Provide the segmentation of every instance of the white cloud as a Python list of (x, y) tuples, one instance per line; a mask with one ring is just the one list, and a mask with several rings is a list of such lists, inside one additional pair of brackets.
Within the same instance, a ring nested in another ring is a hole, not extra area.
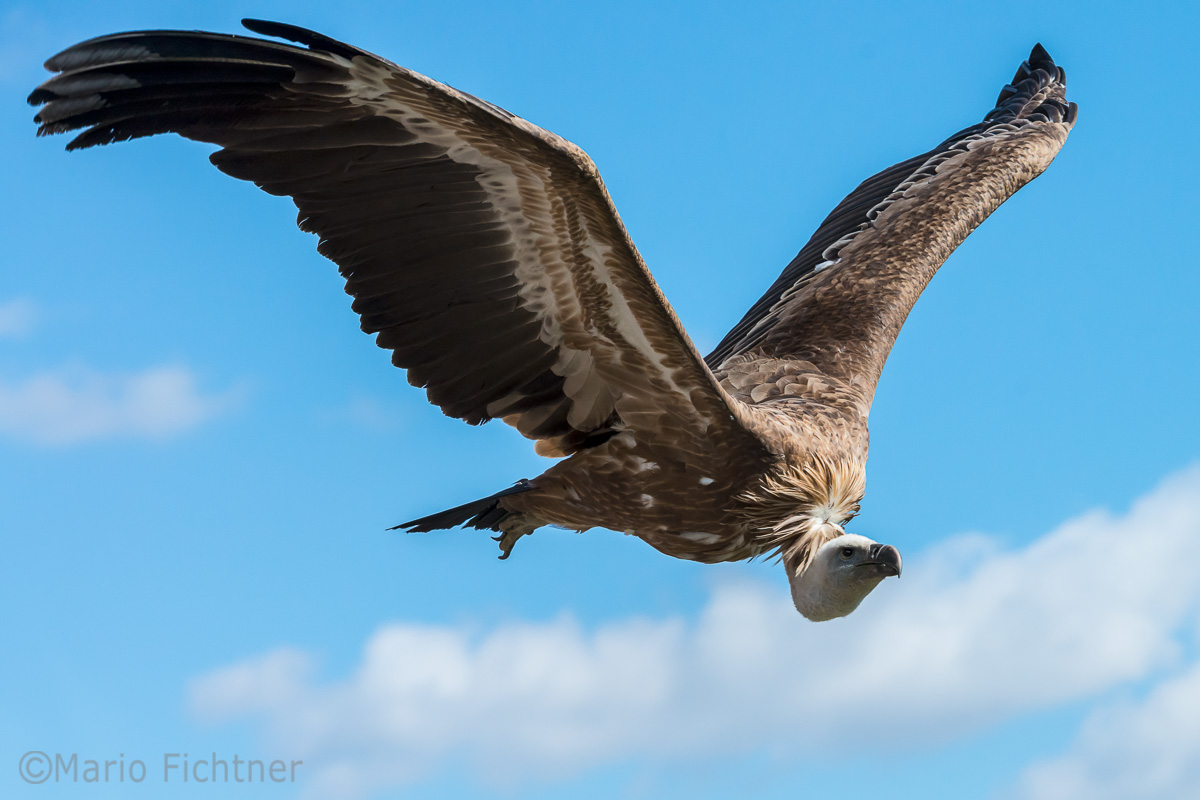
[(696, 621), (625, 619), (586, 630), (566, 615), (550, 623), (508, 623), (481, 634), (464, 627), (391, 624), (381, 628), (367, 641), (360, 666), (344, 680), (319, 681), (310, 658), (288, 650), (204, 675), (191, 686), (191, 704), (209, 722), (253, 718), (272, 742), (312, 766), (314, 794), (341, 798), (419, 779), (447, 756), (465, 756), (489, 778), (508, 781), (552, 777), (635, 756), (653, 759), (717, 759), (737, 752), (828, 753), (848, 744), (901, 749), (941, 742), (1027, 711), (1082, 698), (1147, 675), (1178, 661), (1177, 631), (1193, 621), (1200, 585), (1196, 570), (1175, 567), (1193, 551), (1200, 532), (1200, 468), (1169, 480), (1120, 517), (1096, 511), (1069, 522), (1022, 549), (1005, 552), (985, 536), (965, 536), (938, 544), (922, 557), (909, 558), (903, 581), (887, 581), (849, 618), (815, 626), (796, 615), (782, 586), (719, 585)]
[(1200, 783), (1200, 662), (1179, 675), (1156, 686), (1141, 703), (1126, 702), (1097, 711), (1086, 721), (1078, 738), (1065, 755), (1028, 769), (1015, 796), (1027, 800), (1194, 800)]
[(33, 302), (25, 298), (18, 298), (0, 304), (0, 339), (7, 338), (18, 338), (27, 335), (33, 328), (37, 315), (37, 311)]
[(164, 366), (130, 374), (108, 375), (77, 367), (44, 372), (19, 381), (0, 380), (0, 434), (40, 444), (63, 445), (110, 437), (129, 436), (153, 439), (169, 438), (194, 427), (228, 409), (236, 402), (240, 392), (233, 390), (212, 394), (201, 393), (194, 376), (188, 369), (178, 366)]

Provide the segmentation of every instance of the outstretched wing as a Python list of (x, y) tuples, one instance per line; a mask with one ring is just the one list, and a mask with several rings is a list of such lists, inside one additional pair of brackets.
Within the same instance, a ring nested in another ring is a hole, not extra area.
[(778, 360), (803, 363), (803, 369), (835, 381), (865, 417), (883, 365), (902, 325), (917, 298), (945, 259), (992, 211), (1047, 167), (1061, 148), (1076, 119), (1077, 105), (1065, 101), (1065, 73), (1038, 44), (983, 121), (955, 134), (930, 151), (896, 165), (868, 179), (838, 205), (778, 279), (705, 360), (718, 373), (738, 372), (747, 386), (734, 379), (730, 383), (752, 400), (780, 397), (772, 387), (747, 385), (779, 375)]
[(68, 150), (168, 132), (221, 146), (210, 158), (220, 170), (295, 201), (300, 228), (320, 235), (319, 251), (339, 265), (362, 325), (445, 413), (475, 424), (499, 417), (539, 443), (539, 452), (557, 456), (599, 442), (626, 426), (649, 438), (671, 435), (681, 446), (710, 437), (753, 441), (733, 420), (723, 392), (685, 334), (636, 251), (590, 159), (576, 146), (499, 108), (331, 38), (285, 24), (246, 20), (251, 31), (302, 43), (306, 48), (257, 38), (200, 32), (146, 31), (100, 37), (69, 48), (46, 62), (58, 74), (32, 93), (41, 135), (83, 129)]

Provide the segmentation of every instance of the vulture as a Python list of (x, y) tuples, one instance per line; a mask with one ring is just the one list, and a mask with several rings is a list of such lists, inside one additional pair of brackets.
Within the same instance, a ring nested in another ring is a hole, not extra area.
[(209, 159), (223, 172), (295, 201), (300, 229), (319, 235), (318, 251), (337, 264), (362, 326), (444, 413), (473, 425), (499, 418), (533, 441), (539, 454), (560, 459), (542, 474), (481, 499), (396, 526), (415, 533), (464, 526), (494, 531), (504, 558), (521, 537), (547, 525), (578, 531), (600, 527), (635, 535), (666, 555), (708, 563), (776, 555), (785, 567), (797, 611), (818, 622), (850, 614), (883, 578), (902, 571), (897, 549), (846, 531), (863, 498), (869, 409), (886, 356), (919, 295), (949, 254), (997, 207), (1051, 164), (1076, 120), (1078, 106), (1065, 100), (1065, 73), (1038, 44), (981, 121), (864, 181), (834, 209), (771, 286), (707, 357), (698, 352), (656, 284), (616, 212), (595, 165), (579, 147), (501, 108), (318, 32), (276, 22), (244, 20), (246, 29), (272, 39), (196, 31), (152, 30), (105, 35), (70, 47), (45, 62), (53, 76), (30, 94), (41, 136), (79, 130), (68, 151), (169, 132), (218, 146)]

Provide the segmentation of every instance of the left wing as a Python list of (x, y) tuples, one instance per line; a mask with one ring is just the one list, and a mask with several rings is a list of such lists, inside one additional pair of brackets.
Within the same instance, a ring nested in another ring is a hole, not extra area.
[[(320, 235), (319, 251), (338, 264), (362, 325), (446, 414), (477, 424), (498, 417), (536, 440), (541, 453), (560, 456), (597, 443), (627, 427), (646, 440), (664, 439), (688, 461), (717, 460), (761, 447), (735, 420), (731, 401), (708, 370), (642, 262), (589, 158), (578, 147), (497, 107), (352, 46), (291, 25), (248, 20), (250, 30), (303, 43), (303, 47), (255, 38), (193, 31), (142, 31), (101, 37), (76, 45), (47, 61), (57, 74), (31, 94), (42, 135), (82, 129), (69, 150), (168, 132), (221, 146), (210, 158), (219, 169), (297, 203), (300, 228)], [(270, 315), (270, 298), (263, 298), (263, 314)]]

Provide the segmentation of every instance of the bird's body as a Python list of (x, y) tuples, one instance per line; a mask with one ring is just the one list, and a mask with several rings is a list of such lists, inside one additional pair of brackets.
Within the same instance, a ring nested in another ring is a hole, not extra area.
[(321, 235), (319, 250), (339, 265), (363, 326), (445, 413), (475, 424), (499, 417), (536, 441), (538, 453), (566, 457), (541, 475), (488, 498), (399, 526), (418, 531), (465, 525), (497, 531), (505, 556), (521, 536), (547, 524), (579, 531), (598, 526), (634, 534), (668, 555), (705, 562), (736, 560), (776, 552), (782, 554), (798, 609), (815, 620), (849, 613), (879, 580), (901, 568), (896, 550), (844, 533), (864, 493), (868, 413), (883, 364), (910, 309), (947, 256), (996, 207), (1049, 165), (1075, 122), (1076, 106), (1065, 102), (1063, 73), (1039, 45), (984, 121), (867, 180), (841, 203), (768, 291), (707, 358), (701, 358), (654, 282), (627, 234), (590, 159), (576, 146), (501, 109), (321, 34), (277, 23), (247, 21), (248, 28), (308, 46), (198, 32), (150, 31), (101, 37), (68, 49), (46, 63), (57, 75), (33, 93), (43, 134), (84, 128), (72, 149), (169, 131), (217, 144), (214, 165), (297, 203), (301, 228)]

